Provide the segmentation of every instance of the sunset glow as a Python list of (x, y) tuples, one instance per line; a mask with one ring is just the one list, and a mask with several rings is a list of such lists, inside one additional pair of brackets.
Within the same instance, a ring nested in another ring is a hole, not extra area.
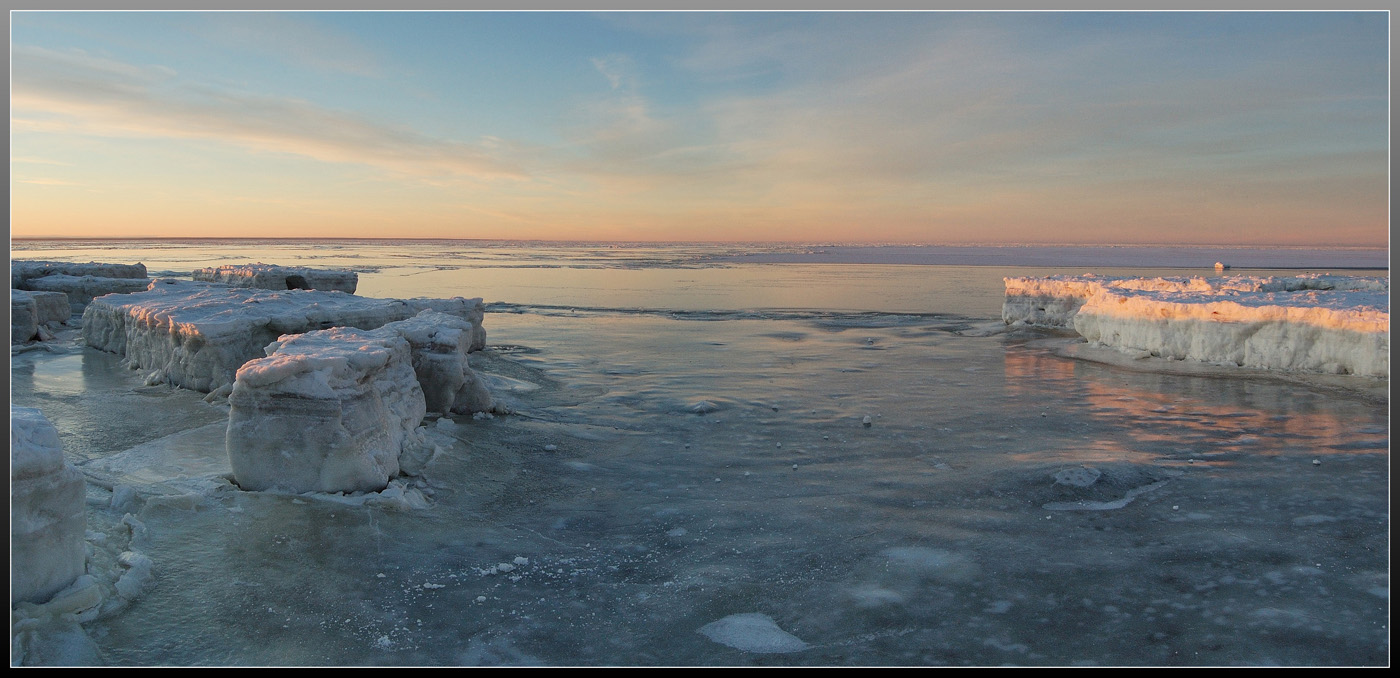
[(386, 237), (668, 241), (817, 241), (939, 243), (1159, 243), (1382, 246), (1388, 242), (1388, 16), (1385, 12), (1177, 13), (504, 13), (15, 12), (11, 14), (11, 237)]

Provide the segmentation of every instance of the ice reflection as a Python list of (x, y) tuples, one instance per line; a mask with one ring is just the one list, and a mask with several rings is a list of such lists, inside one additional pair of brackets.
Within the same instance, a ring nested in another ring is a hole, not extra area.
[(1121, 370), (1056, 356), (1046, 347), (1012, 346), (1005, 353), (1004, 366), (1009, 392), (1016, 394), (1042, 393), (1048, 390), (1060, 394), (1062, 406), (1081, 410), (1086, 418), (1113, 426), (1115, 438), (1096, 439), (1078, 452), (1083, 459), (1103, 461), (1112, 458), (1228, 465), (1235, 456), (1388, 454), (1388, 432), (1382, 424), (1358, 428), (1349, 413), (1342, 415), (1333, 399), (1319, 392), (1258, 379), (1187, 377)]

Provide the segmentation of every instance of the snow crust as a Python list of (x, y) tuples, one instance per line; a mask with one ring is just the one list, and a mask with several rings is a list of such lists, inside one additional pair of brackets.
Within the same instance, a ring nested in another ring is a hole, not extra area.
[(18, 602), (43, 603), (74, 582), (85, 570), (85, 483), (82, 475), (65, 461), (57, 431), (38, 409), (17, 407), (11, 405), (11, 460), (10, 473), (11, 495), (11, 604)]
[(49, 328), (66, 323), (71, 314), (67, 296), (60, 292), (40, 292), (11, 289), (12, 343), (23, 343), (41, 335), (40, 328)]
[(197, 269), (192, 272), (193, 280), (228, 284), (233, 286), (277, 290), (305, 289), (354, 293), (358, 282), (358, 275), (355, 271), (282, 266), (262, 263), (250, 263)]
[(123, 355), (133, 368), (154, 370), (148, 378), (151, 383), (165, 382), (205, 393), (232, 386), (237, 369), (249, 360), (264, 357), (264, 348), (281, 336), (337, 327), (372, 329), (417, 315), (421, 311), (431, 309), (461, 318), (471, 324), (471, 351), (485, 346), (484, 309), (481, 299), (381, 299), (361, 297), (342, 292), (301, 290), (273, 291), (175, 279), (155, 279), (145, 292), (99, 297), (88, 306), (83, 315), (83, 337), (90, 346)]
[(239, 369), (229, 398), (230, 416), (225, 444), (237, 484), (245, 490), (279, 489), (294, 492), (350, 492), (383, 490), (400, 469), (399, 458), (405, 447), (424, 444), (419, 424), (426, 413), (425, 401), (413, 368), (410, 343), (392, 330), (372, 332), (342, 327), (283, 337), (267, 347), (267, 357), (248, 362)]
[(1072, 328), (1091, 343), (1152, 356), (1274, 370), (1358, 375), (1389, 379), (1389, 279), (1312, 274), (1294, 277), (1122, 278), (1089, 275), (1040, 278), (1005, 278), (1006, 296), (1002, 313), (1005, 324)]

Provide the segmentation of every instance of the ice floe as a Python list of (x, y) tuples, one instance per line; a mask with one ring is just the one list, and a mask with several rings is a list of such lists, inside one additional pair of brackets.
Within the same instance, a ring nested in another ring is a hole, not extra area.
[(462, 318), (471, 324), (469, 351), (484, 347), (485, 334), (481, 324), (485, 312), (480, 299), (384, 299), (361, 297), (344, 293), (303, 290), (271, 291), (173, 279), (156, 279), (145, 292), (99, 297), (84, 312), (83, 335), (88, 345), (124, 356), (132, 368), (152, 370), (151, 383), (164, 382), (205, 393), (232, 386), (237, 369), (250, 360), (264, 356), (263, 348), (284, 335), (338, 327), (373, 329), (432, 310)]
[(197, 269), (192, 272), (193, 280), (228, 284), (232, 286), (277, 290), (304, 289), (308, 290), (341, 291), (354, 294), (358, 283), (358, 273), (348, 270), (324, 269), (282, 266), (262, 263), (239, 264)]
[(1121, 278), (1090, 275), (1037, 278), (1005, 278), (1006, 296), (1002, 313), (1005, 324), (1072, 328), (1091, 343), (1150, 356), (1280, 371), (1362, 375), (1389, 379), (1389, 279), (1312, 274), (1294, 277)]

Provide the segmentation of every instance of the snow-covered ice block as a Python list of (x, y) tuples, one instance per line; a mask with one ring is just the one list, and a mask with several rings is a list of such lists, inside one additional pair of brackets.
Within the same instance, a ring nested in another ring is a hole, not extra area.
[(467, 356), (474, 332), (480, 326), (462, 318), (435, 311), (424, 311), (413, 318), (387, 324), (375, 332), (393, 332), (407, 340), (412, 348), (412, 364), (425, 397), (427, 410), (431, 412), (455, 412), (464, 414), (489, 411), (492, 407), (492, 398), (485, 384), (469, 366)]
[(122, 264), (91, 262), (82, 263), (24, 260), (11, 260), (12, 288), (22, 288), (25, 282), (32, 279), (53, 275), (66, 275), (78, 277), (87, 276), (110, 278), (138, 278), (143, 279), (148, 277), (147, 270), (143, 264)]
[(1006, 278), (1007, 296), (1003, 309), (1004, 322), (1071, 327), (1091, 343), (1163, 357), (1272, 370), (1348, 374), (1389, 378), (1389, 279), (1322, 275), (1289, 277), (1153, 278), (1086, 277)]
[(229, 401), (231, 407), (226, 443), (230, 464), (239, 487), (249, 490), (281, 489), (296, 492), (349, 492), (382, 490), (399, 470), (399, 456), (407, 446), (423, 444), (419, 425), (427, 409), (413, 368), (409, 342), (393, 332), (368, 332), (344, 327), (287, 336), (267, 347), (267, 357), (249, 362), (239, 368)]
[(280, 336), (336, 327), (377, 328), (391, 322), (407, 319), (434, 305), (471, 323), (475, 334), (485, 335), (480, 325), (484, 310), (480, 299), (412, 300), (376, 299), (335, 292), (301, 290), (273, 291), (170, 279), (156, 279), (145, 292), (98, 297), (84, 311), (83, 335), (89, 346), (124, 355), (133, 367), (155, 371), (155, 379), (206, 393), (233, 384), (236, 371), (244, 363), (263, 356), (265, 347)]
[(146, 278), (117, 278), (90, 276), (74, 276), (63, 274), (56, 274), (29, 279), (24, 282), (25, 289), (65, 293), (72, 308), (66, 309), (66, 314), (81, 313), (93, 298), (115, 293), (122, 294), (143, 291), (149, 287), (151, 280)]
[(413, 298), (403, 300), (415, 315), (426, 310), (434, 311), (462, 318), (471, 324), (470, 341), (467, 345), (467, 352), (481, 351), (486, 346), (486, 335), (483, 325), (485, 310), (482, 298), (473, 298), (453, 297), (451, 298)]
[(355, 271), (283, 266), (260, 263), (229, 265), (194, 270), (192, 274), (193, 280), (228, 284), (233, 286), (277, 290), (304, 289), (308, 290), (339, 291), (353, 294), (357, 288), (358, 275)]
[(56, 429), (38, 409), (16, 407), (11, 405), (11, 603), (24, 602), (43, 603), (85, 573), (85, 483), (82, 475), (65, 461)]
[(22, 343), (34, 338), (39, 332), (39, 328), (56, 324), (66, 323), (71, 315), (67, 296), (60, 292), (40, 292), (12, 289), (11, 295), (12, 329), (12, 343)]

